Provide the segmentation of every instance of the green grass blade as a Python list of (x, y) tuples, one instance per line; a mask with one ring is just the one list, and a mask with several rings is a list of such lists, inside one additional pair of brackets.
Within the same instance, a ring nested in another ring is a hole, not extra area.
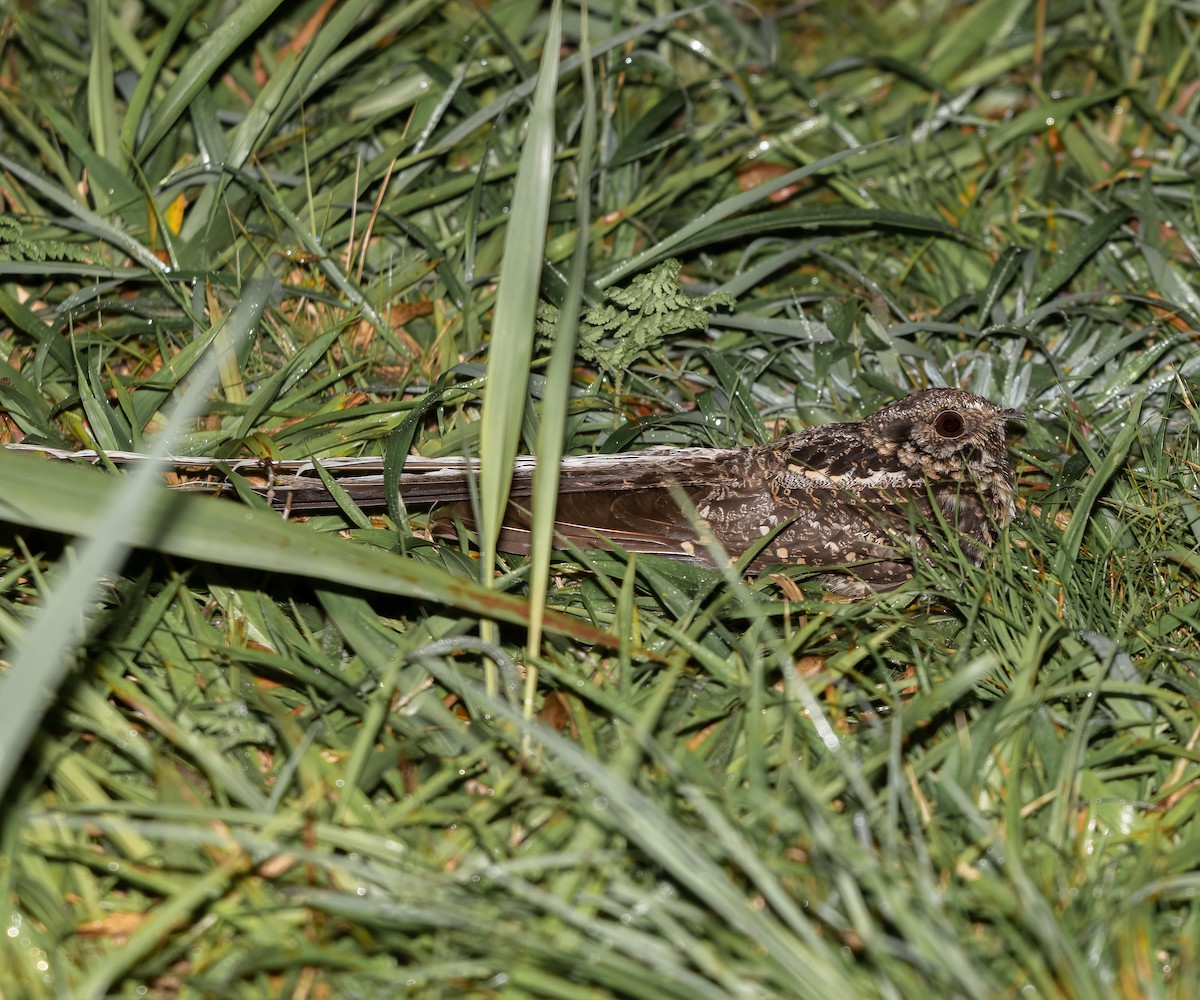
[(1130, 448), (1141, 430), (1139, 416), (1144, 398), (1139, 397), (1129, 402), (1120, 430), (1105, 451), (1103, 456), (1072, 509), (1070, 521), (1063, 535), (1062, 543), (1056, 554), (1056, 573), (1065, 590), (1068, 590), (1080, 553), (1080, 548), (1097, 502), (1126, 458)]
[(228, 16), (217, 23), (202, 45), (188, 59), (165, 94), (155, 107), (145, 135), (138, 149), (139, 158), (146, 158), (177, 123), (200, 90), (209, 84), (212, 77), (233, 51), (246, 41), (280, 5), (281, 0), (248, 0), (233, 7)]
[(493, 576), (497, 544), (529, 394), (527, 385), (534, 338), (534, 326), (543, 266), (543, 251), (552, 192), (555, 139), (554, 99), (557, 87), (561, 32), (561, 3), (556, 0), (550, 15), (539, 76), (517, 174), (507, 228), (489, 354), (488, 380), (484, 392), (481, 433), (480, 505), (481, 528), (481, 578), (490, 586)]
[[(587, 8), (582, 9), (581, 36), (581, 54), (583, 58), (584, 110), (575, 183), (577, 192), (575, 221), (579, 239), (572, 261), (547, 370), (536, 452), (539, 458), (534, 477), (531, 519), (530, 627), (527, 646), (531, 655), (537, 655), (541, 642), (543, 610), (549, 586), (554, 518), (558, 498), (559, 470), (563, 451), (579, 317), (582, 305), (587, 262), (588, 231), (590, 219), (591, 162), (596, 136), (595, 91), (589, 56)], [(528, 680), (525, 703), (532, 704), (533, 680)]]
[[(116, 113), (114, 75), (108, 19), (110, 7), (104, 0), (88, 0), (88, 13), (91, 47), (87, 102), (92, 141), (99, 157), (110, 162), (116, 172), (120, 172), (124, 164), (125, 152), (121, 148)], [(106, 206), (109, 198), (101, 191), (96, 192), (99, 206)]]
[(1030, 293), (1030, 306), (1035, 307), (1040, 305), (1067, 282), (1113, 235), (1131, 214), (1131, 210), (1123, 207), (1103, 213), (1073, 237), (1059, 258), (1049, 267)]
[(156, 85), (160, 84), (160, 74), (173, 47), (202, 0), (184, 0), (176, 5), (167, 24), (161, 29), (151, 53), (139, 76), (137, 85), (129, 102), (121, 128), (120, 138), (123, 148), (133, 150), (136, 144), (137, 134)]

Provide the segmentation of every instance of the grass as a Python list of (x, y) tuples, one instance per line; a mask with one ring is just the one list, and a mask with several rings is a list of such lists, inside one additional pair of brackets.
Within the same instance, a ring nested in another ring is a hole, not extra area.
[[(384, 454), (394, 475), (406, 454), (485, 454), (492, 511), (503, 502), (505, 455), (755, 443), (815, 422), (853, 418), (925, 384), (958, 384), (1030, 415), (1013, 436), (1022, 495), (1017, 520), (981, 568), (948, 544), (903, 592), (834, 604), (800, 571), (755, 579), (608, 553), (483, 558), (420, 539), (421, 512), (330, 516), (287, 524), (262, 508), (168, 494), (151, 466), (140, 478), (0, 453), (0, 897), (0, 997), (960, 997), (1189, 998), (1200, 980), (1200, 683), (1200, 422), (1197, 418), (1197, 31), (1194, 10), (1165, 4), (602, 5), (413, 3), (128, 5), (66, 1), (7, 10), (0, 73), (0, 439), (59, 447), (291, 458)], [(574, 345), (578, 323), (673, 259), (689, 295), (721, 293), (693, 329), (633, 323), (625, 340)], [(553, 476), (538, 483), (543, 524)]]

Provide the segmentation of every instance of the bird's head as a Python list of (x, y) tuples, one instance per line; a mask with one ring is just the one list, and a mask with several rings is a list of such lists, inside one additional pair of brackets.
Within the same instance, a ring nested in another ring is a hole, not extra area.
[(984, 398), (959, 389), (935, 388), (915, 393), (887, 405), (861, 422), (864, 434), (879, 441), (881, 447), (894, 451), (901, 464), (921, 472), (929, 478), (961, 478), (965, 472), (983, 480), (997, 473), (1011, 477), (1012, 473), (1005, 432), (1007, 421), (1025, 418), (1021, 411), (997, 406)]

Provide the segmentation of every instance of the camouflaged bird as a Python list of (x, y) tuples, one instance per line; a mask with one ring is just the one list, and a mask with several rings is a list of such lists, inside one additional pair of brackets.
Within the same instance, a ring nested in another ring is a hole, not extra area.
[[(756, 572), (778, 563), (837, 569), (840, 575), (824, 577), (831, 591), (852, 596), (894, 588), (913, 576), (913, 554), (935, 545), (935, 535), (950, 527), (966, 552), (978, 561), (1013, 515), (1014, 470), (1007, 451), (1005, 424), (1024, 415), (957, 389), (930, 389), (907, 396), (856, 422), (816, 426), (766, 445), (731, 449), (655, 449), (635, 454), (567, 459), (563, 464), (555, 527), (558, 536), (581, 548), (613, 547), (715, 565), (722, 552), (734, 560), (757, 546), (749, 568)], [(423, 473), (420, 460), (409, 460), (400, 484), (405, 502), (456, 502), (442, 509), (431, 528), (438, 537), (455, 538), (455, 520), (474, 526), (462, 467), (449, 474), (443, 466)], [(534, 461), (519, 459), (499, 544), (501, 551), (527, 553), (529, 517), (521, 498), (529, 496)]]
[[(1014, 469), (1007, 453), (1006, 422), (1025, 416), (958, 389), (930, 389), (907, 396), (858, 421), (815, 426), (765, 445), (730, 449), (655, 448), (633, 454), (569, 457), (562, 461), (555, 529), (560, 541), (581, 548), (614, 547), (713, 565), (749, 553), (752, 573), (780, 563), (825, 569), (824, 581), (832, 592), (854, 596), (894, 588), (913, 576), (913, 557), (935, 546), (948, 528), (969, 555), (978, 561), (1013, 515)], [(176, 459), (177, 488), (231, 494), (233, 485), (212, 479), (213, 469), (227, 470), (288, 515), (339, 509), (315, 471), (312, 461)], [(471, 459), (407, 458), (398, 485), (405, 504), (440, 506), (430, 527), (437, 537), (457, 539), (458, 525), (475, 526), (470, 499), (479, 464)], [(321, 463), (346, 497), (364, 508), (387, 505), (382, 459), (352, 458)], [(529, 551), (528, 505), (536, 458), (517, 458), (499, 548), (519, 554)], [(106, 462), (145, 458), (108, 452)], [(96, 458), (95, 453), (54, 452), (61, 457)]]

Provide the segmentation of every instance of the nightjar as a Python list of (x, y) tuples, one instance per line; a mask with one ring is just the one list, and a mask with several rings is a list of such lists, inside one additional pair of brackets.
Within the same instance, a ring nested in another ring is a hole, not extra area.
[[(633, 454), (568, 458), (563, 463), (555, 528), (559, 535), (582, 549), (611, 546), (714, 565), (722, 552), (733, 560), (756, 547), (749, 569), (756, 572), (780, 563), (837, 570), (825, 578), (830, 591), (852, 596), (894, 588), (913, 576), (913, 555), (934, 545), (936, 535), (950, 528), (968, 554), (978, 561), (1013, 514), (1014, 470), (1007, 451), (1005, 424), (1024, 415), (962, 390), (938, 388), (913, 393), (856, 422), (815, 426), (765, 445), (730, 449), (655, 449)], [(447, 469), (444, 460), (408, 460), (400, 489), (406, 502), (450, 503), (432, 523), (435, 536), (455, 538), (454, 520), (473, 526), (464, 466)], [(534, 460), (519, 458), (499, 548), (519, 553), (528, 551), (528, 498)]]
[[(962, 390), (937, 388), (913, 393), (856, 422), (818, 425), (766, 445), (726, 449), (653, 448), (633, 454), (570, 457), (563, 460), (555, 527), (560, 539), (580, 548), (613, 547), (713, 565), (747, 555), (752, 573), (780, 564), (817, 567), (832, 592), (854, 596), (894, 588), (913, 576), (915, 558), (951, 532), (966, 553), (978, 561), (1013, 515), (1014, 469), (1007, 452), (1006, 423), (1025, 416)], [(457, 523), (474, 527), (471, 496), (479, 465), (472, 459), (410, 457), (399, 479), (404, 503), (437, 507), (430, 531), (439, 538), (457, 538)], [(338, 508), (309, 462), (245, 459), (221, 464), (286, 513), (311, 513)], [(387, 503), (381, 459), (354, 458), (321, 463), (348, 497), (364, 508)], [(529, 550), (529, 501), (536, 458), (527, 456), (516, 459), (510, 500), (499, 542), (502, 551), (521, 553)], [(216, 459), (191, 459), (183, 464), (207, 476), (180, 483), (180, 488), (232, 493), (231, 483), (212, 480)]]

